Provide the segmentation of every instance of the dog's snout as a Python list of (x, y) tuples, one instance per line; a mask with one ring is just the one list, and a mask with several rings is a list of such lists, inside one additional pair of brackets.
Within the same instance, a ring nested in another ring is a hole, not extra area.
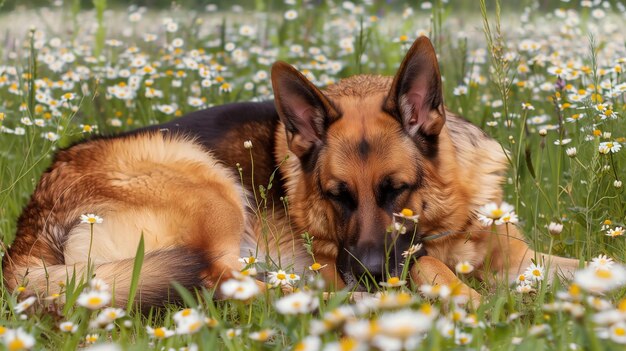
[(349, 250), (353, 259), (353, 261), (351, 265), (352, 271), (355, 277), (360, 277), (369, 275), (373, 277), (381, 277), (383, 276), (386, 260), (384, 249), (376, 246), (378, 245), (370, 244), (365, 244), (352, 247)]
[[(396, 236), (392, 236), (387, 233), (387, 237), (381, 235), (381, 240), (368, 240), (362, 237), (353, 244), (344, 246), (341, 249), (337, 259), (337, 266), (346, 284), (350, 285), (354, 285), (358, 288), (370, 289), (376, 286), (381, 282), (386, 281), (389, 277), (400, 276), (407, 260), (403, 253), (409, 249), (410, 245), (414, 244), (416, 240), (414, 236), (406, 234)], [(424, 254), (421, 250), (419, 254)]]

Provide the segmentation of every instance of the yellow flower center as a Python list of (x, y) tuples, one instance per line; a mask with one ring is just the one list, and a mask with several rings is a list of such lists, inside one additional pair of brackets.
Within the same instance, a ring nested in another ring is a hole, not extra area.
[(400, 279), (397, 277), (392, 277), (388, 279), (387, 283), (390, 285), (396, 285), (400, 283)]
[(614, 334), (618, 336), (625, 336), (626, 334), (626, 329), (625, 329), (621, 327), (618, 327), (614, 329)]
[(96, 219), (94, 217), (90, 217), (89, 219), (88, 217), (88, 222), (92, 224), (96, 223)]
[(609, 270), (605, 269), (598, 269), (596, 272), (596, 276), (600, 278), (607, 279), (613, 278), (611, 277), (613, 276), (612, 274)]
[(375, 335), (379, 330), (380, 329), (377, 322), (375, 320), (371, 320), (369, 324), (369, 334), (371, 335)]
[(87, 300), (88, 305), (96, 306), (101, 304), (102, 302), (102, 298), (98, 297), (99, 296), (95, 296), (90, 298), (89, 297), (88, 302)]
[(286, 275), (283, 273), (278, 273), (276, 276), (277, 279), (280, 280), (284, 280), (286, 279)]
[(22, 292), (26, 290), (27, 289), (23, 286), (21, 286), (17, 288), (18, 293), (19, 292)]
[(611, 225), (612, 223), (613, 222), (609, 219), (607, 219), (602, 223), (605, 225)]
[(190, 315), (191, 313), (191, 309), (184, 309), (181, 314), (181, 315), (186, 317)]
[(534, 269), (536, 270), (532, 270), (534, 271), (532, 272), (534, 276), (539, 277), (537, 276), (541, 276), (541, 271), (537, 269)]
[(292, 274), (289, 275), (290, 279), (296, 279), (296, 275), (292, 273)]
[(503, 211), (499, 208), (498, 208), (491, 211), (491, 214), (493, 218), (498, 218), (503, 215)]
[(519, 276), (518, 279), (520, 281), (525, 281), (526, 279), (525, 274), (524, 276), (523, 274)]
[(158, 338), (164, 338), (165, 336), (165, 330), (162, 328), (158, 328), (154, 330), (154, 336)]
[(428, 315), (430, 315), (431, 314), (433, 310), (431, 305), (427, 303), (425, 304), (424, 304), (420, 307), (420, 311), (425, 314)]
[(408, 40), (408, 36), (406, 35), (401, 35), (399, 38), (400, 41), (406, 41)]
[(256, 261), (255, 257), (251, 256), (248, 258), (248, 263), (251, 264), (256, 262)]
[(404, 292), (397, 295), (397, 302), (400, 304), (406, 304), (410, 302), (411, 301), (411, 297), (408, 293), (404, 293)]
[(349, 338), (345, 337), (347, 338), (342, 338), (339, 343), (339, 349), (342, 351), (350, 351), (356, 349), (357, 343), (355, 339)]
[(595, 93), (591, 95), (591, 98), (592, 102), (600, 102), (600, 104), (603, 100), (603, 97), (599, 94)]
[(580, 287), (576, 284), (572, 284), (569, 288), (568, 290), (570, 295), (575, 296), (576, 296), (580, 295), (581, 291)]
[(25, 345), (23, 341), (20, 339), (15, 339), (11, 341), (7, 344), (7, 346), (8, 350), (15, 351), (25, 349)]
[(322, 267), (320, 263), (316, 262), (311, 265), (311, 270), (312, 270), (316, 271), (321, 269), (321, 267)]
[(403, 208), (405, 209), (402, 209), (401, 213), (403, 216), (410, 217), (414, 215), (412, 214), (414, 214), (412, 210), (407, 208)]
[[(619, 303), (618, 306), (618, 310), (620, 310), (622, 312), (626, 312), (626, 299), (622, 299)], [(2, 335), (2, 332), (0, 332), (0, 335)]]
[(201, 326), (201, 322), (199, 321), (198, 321), (191, 324), (190, 323), (189, 330), (190, 332), (194, 332), (198, 330)]

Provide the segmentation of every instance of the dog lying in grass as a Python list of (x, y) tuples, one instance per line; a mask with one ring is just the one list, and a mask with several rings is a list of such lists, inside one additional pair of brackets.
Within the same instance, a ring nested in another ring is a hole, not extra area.
[[(416, 283), (455, 285), (460, 293), (476, 301), (480, 295), (458, 280), (453, 270), (459, 262), (467, 262), (476, 269), (471, 274), (480, 279), (495, 274), (511, 281), (536, 258), (552, 270), (571, 274), (580, 264), (576, 260), (535, 253), (526, 245), (520, 232), (504, 218), (508, 209), (502, 207), (502, 183), (508, 160), (500, 145), (475, 126), (444, 107), (441, 78), (434, 48), (428, 39), (422, 36), (412, 45), (394, 77), (364, 75), (350, 77), (321, 91), (288, 63), (276, 62), (271, 77), (275, 95), (275, 102), (230, 104), (197, 112), (171, 122), (112, 137), (95, 137), (58, 152), (50, 168), (45, 172), (19, 220), (17, 236), (3, 262), (5, 283), (11, 290), (23, 285), (30, 293), (45, 293), (74, 273), (85, 273), (93, 263), (93, 274), (115, 287), (116, 305), (126, 304), (137, 245), (143, 235), (146, 253), (139, 281), (139, 295), (143, 304), (160, 305), (169, 299), (170, 282), (176, 281), (186, 287), (213, 287), (242, 269), (241, 256), (265, 257), (273, 264), (301, 272), (315, 262), (329, 286), (357, 290), (383, 282), (395, 282), (407, 274)], [(300, 236), (305, 232), (313, 238), (309, 255)], [(100, 224), (94, 216), (81, 223), (81, 214), (94, 213), (104, 218)]]

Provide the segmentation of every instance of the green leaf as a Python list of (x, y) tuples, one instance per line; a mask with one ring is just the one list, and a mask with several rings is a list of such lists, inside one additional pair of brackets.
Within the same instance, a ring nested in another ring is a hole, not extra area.
[(145, 253), (144, 250), (144, 238), (142, 232), (140, 239), (137, 250), (134, 262), (132, 277), (129, 293), (128, 300), (127, 308), (126, 309), (129, 313), (133, 305), (135, 296), (137, 291), (138, 284)]
[(177, 282), (172, 282), (172, 285), (179, 294), (186, 305), (192, 308), (193, 308), (197, 307), (198, 303), (196, 298), (191, 294), (191, 292)]

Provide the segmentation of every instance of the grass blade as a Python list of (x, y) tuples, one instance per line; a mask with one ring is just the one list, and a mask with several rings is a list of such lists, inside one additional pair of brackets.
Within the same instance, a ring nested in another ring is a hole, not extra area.
[(143, 264), (145, 252), (144, 251), (144, 238), (142, 233), (138, 246), (134, 263), (133, 270), (132, 278), (130, 287), (128, 299), (127, 312), (131, 312), (130, 311), (133, 305), (135, 296), (137, 291), (141, 269)]

